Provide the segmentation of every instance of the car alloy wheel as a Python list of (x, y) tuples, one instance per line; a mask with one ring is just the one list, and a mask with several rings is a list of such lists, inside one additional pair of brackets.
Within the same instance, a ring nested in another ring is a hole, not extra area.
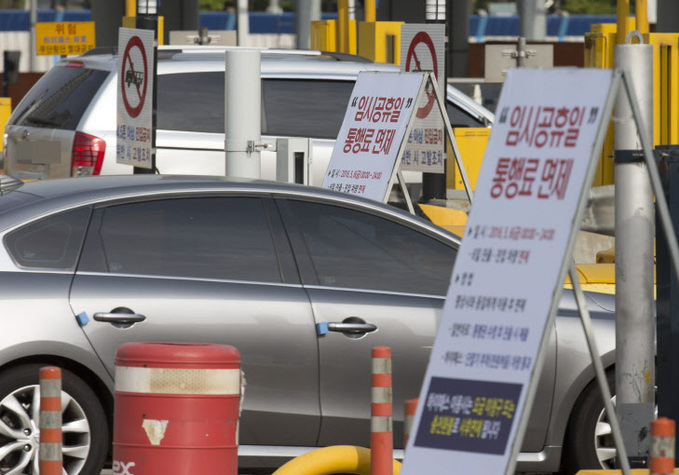
[[(615, 461), (617, 454), (613, 433), (607, 411), (604, 408), (600, 413), (596, 423), (594, 437), (594, 445), (597, 457), (601, 465), (601, 469), (607, 470), (616, 468)], [(612, 396), (613, 407), (615, 407), (616, 397)]]
[[(39, 365), (30, 365), (12, 369), (0, 374), (0, 474), (15, 475), (39, 475), (39, 452), (40, 436), (39, 423), (40, 401), (40, 387), (38, 383)], [(67, 371), (62, 371), (62, 424), (63, 442), (62, 447), (64, 475), (99, 473), (108, 449), (109, 438), (107, 421), (95, 395), (79, 378)]]

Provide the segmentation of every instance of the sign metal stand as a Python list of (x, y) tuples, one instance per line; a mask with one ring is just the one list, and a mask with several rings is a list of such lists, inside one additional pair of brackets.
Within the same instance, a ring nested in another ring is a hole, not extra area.
[[(452, 144), (452, 148), (455, 159), (461, 174), (470, 205), (471, 205), (473, 197), (473, 193), (452, 129), (436, 78), (433, 72), (423, 72), (423, 81), (418, 94), (416, 103), (419, 104), (428, 87), (431, 86), (433, 91), (437, 109), (444, 123), (446, 134)], [(406, 148), (408, 138), (415, 122), (416, 117), (413, 113), (410, 118), (405, 134), (397, 155), (394, 174), (395, 174), (402, 191), (410, 212), (415, 215), (415, 213), (411, 198), (405, 185), (405, 181), (400, 166), (401, 160)], [(385, 196), (384, 201), (386, 204), (395, 179), (392, 177)]]

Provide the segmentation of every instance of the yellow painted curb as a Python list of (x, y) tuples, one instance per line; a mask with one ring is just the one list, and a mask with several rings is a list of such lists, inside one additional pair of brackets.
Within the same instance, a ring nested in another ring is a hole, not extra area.
[[(614, 470), (582, 470), (578, 471), (576, 475), (620, 475), (622, 472), (618, 469)], [(649, 475), (649, 469), (631, 469), (630, 471), (632, 475)], [(679, 468), (675, 468), (674, 473), (675, 475), (679, 475)]]

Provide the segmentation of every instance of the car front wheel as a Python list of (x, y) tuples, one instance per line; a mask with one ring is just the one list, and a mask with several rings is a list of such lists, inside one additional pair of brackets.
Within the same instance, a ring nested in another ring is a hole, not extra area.
[[(0, 374), (0, 474), (34, 475), (39, 473), (39, 422), (40, 402), (39, 371), (42, 365), (26, 365), (10, 369)], [(62, 393), (63, 473), (69, 475), (98, 473), (102, 468), (107, 454), (109, 442), (109, 429), (104, 411), (96, 395), (79, 377), (67, 370), (62, 370)]]
[[(615, 447), (611, 426), (598, 383), (595, 379), (585, 389), (578, 400), (572, 412), (569, 422), (564, 443), (564, 451), (562, 460), (563, 472), (567, 475), (575, 474), (578, 470), (587, 469), (614, 469), (617, 451)], [(607, 372), (607, 378), (608, 384), (615, 402), (614, 372)]]

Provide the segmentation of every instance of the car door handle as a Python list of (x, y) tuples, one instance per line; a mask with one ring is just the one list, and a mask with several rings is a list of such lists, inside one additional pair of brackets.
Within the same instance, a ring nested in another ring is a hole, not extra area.
[(328, 331), (331, 331), (347, 333), (368, 333), (377, 330), (377, 326), (373, 324), (367, 323), (348, 323), (328, 322)]
[(109, 312), (98, 312), (93, 315), (94, 320), (100, 322), (104, 322), (122, 324), (132, 324), (144, 321), (147, 318), (143, 315), (134, 313), (133, 311), (125, 307), (118, 307)]

